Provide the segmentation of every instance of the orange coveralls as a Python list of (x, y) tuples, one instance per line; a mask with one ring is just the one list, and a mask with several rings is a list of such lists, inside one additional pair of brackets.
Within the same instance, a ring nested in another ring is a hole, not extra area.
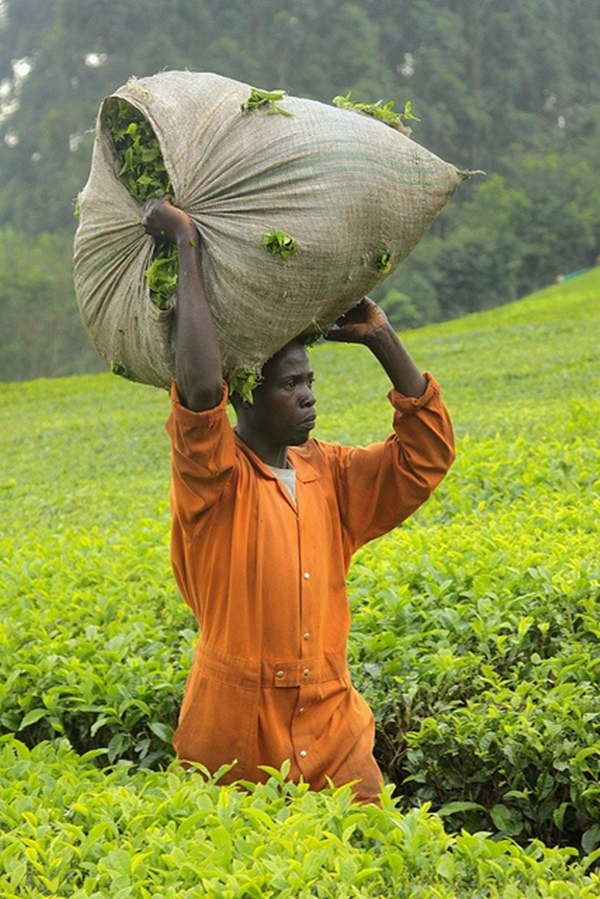
[(423, 503), (443, 477), (454, 459), (453, 430), (436, 381), (427, 373), (428, 387), (422, 398), (407, 398), (393, 390), (388, 394), (394, 409), (394, 434), (381, 444), (352, 448), (311, 439), (287, 452), (296, 473), (296, 505), (279, 479), (235, 434), (226, 415), (226, 387), (218, 407), (197, 414), (180, 405), (175, 383), (172, 389), (172, 410), (166, 427), (172, 442), (172, 564), (178, 588), (199, 622), (200, 632), (173, 742), (179, 758), (202, 763), (213, 773), (223, 764), (237, 762), (221, 783), (243, 778), (257, 783), (268, 776), (259, 766), (280, 767), (285, 760), (291, 760), (290, 778), (310, 783), (312, 790), (359, 780), (354, 790), (359, 801), (376, 801), (383, 780), (373, 756), (374, 720), (368, 705), (352, 686), (345, 661), (350, 615), (345, 579), (355, 549), (396, 527)]

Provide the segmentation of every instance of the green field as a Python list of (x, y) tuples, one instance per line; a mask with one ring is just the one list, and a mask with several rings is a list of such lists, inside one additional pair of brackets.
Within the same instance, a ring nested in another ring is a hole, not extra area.
[[(446, 897), (599, 896), (600, 882), (592, 872), (600, 853), (600, 498), (600, 269), (504, 307), (403, 335), (415, 360), (439, 378), (455, 424), (458, 459), (434, 497), (400, 529), (359, 551), (348, 579), (355, 620), (349, 654), (355, 682), (371, 702), (378, 723), (377, 754), (390, 785), (384, 809), (351, 807), (347, 790), (317, 795), (283, 783), (280, 774), (253, 792), (215, 786), (173, 767), (170, 741), (196, 635), (194, 623), (172, 582), (168, 552), (169, 445), (164, 429), (168, 395), (108, 374), (0, 385), (0, 819), (0, 896), (212, 897), (397, 896)], [(364, 443), (386, 435), (390, 419), (385, 378), (364, 348), (324, 344), (311, 350), (319, 409), (319, 438)]]

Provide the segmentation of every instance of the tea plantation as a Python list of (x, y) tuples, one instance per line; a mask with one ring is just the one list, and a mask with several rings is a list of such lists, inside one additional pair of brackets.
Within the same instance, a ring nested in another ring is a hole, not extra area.
[[(354, 679), (374, 709), (378, 727), (376, 753), (389, 782), (381, 808), (352, 806), (348, 788), (315, 795), (274, 770), (268, 785), (247, 789), (226, 787), (175, 766), (170, 742), (196, 635), (194, 622), (174, 587), (169, 564), (167, 394), (105, 374), (0, 386), (0, 896), (42, 897), (376, 897), (589, 897), (600, 895), (600, 659), (600, 273), (599, 268), (511, 305), (403, 335), (415, 360), (438, 376), (455, 423), (458, 459), (434, 497), (401, 528), (357, 553), (348, 581), (355, 618), (349, 656)], [(321, 438), (363, 443), (386, 436), (390, 420), (385, 378), (365, 349), (324, 344), (313, 349)]]

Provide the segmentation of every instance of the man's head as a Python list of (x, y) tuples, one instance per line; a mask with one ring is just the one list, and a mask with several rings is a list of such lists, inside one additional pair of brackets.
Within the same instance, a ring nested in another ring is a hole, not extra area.
[(260, 382), (253, 392), (253, 403), (247, 403), (234, 393), (232, 400), (238, 420), (238, 434), (252, 447), (267, 446), (271, 449), (300, 445), (307, 440), (316, 420), (315, 399), (312, 389), (314, 377), (304, 345), (297, 339), (287, 344), (263, 365)]

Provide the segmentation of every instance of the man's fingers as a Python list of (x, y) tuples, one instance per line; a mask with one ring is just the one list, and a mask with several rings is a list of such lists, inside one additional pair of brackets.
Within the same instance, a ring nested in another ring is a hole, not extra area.
[(364, 335), (364, 330), (361, 324), (356, 325), (348, 325), (345, 327), (336, 327), (328, 330), (324, 335), (327, 340), (350, 343), (358, 343), (362, 342)]
[(344, 341), (345, 339), (344, 335), (340, 328), (331, 328), (324, 333), (325, 339), (333, 341)]

